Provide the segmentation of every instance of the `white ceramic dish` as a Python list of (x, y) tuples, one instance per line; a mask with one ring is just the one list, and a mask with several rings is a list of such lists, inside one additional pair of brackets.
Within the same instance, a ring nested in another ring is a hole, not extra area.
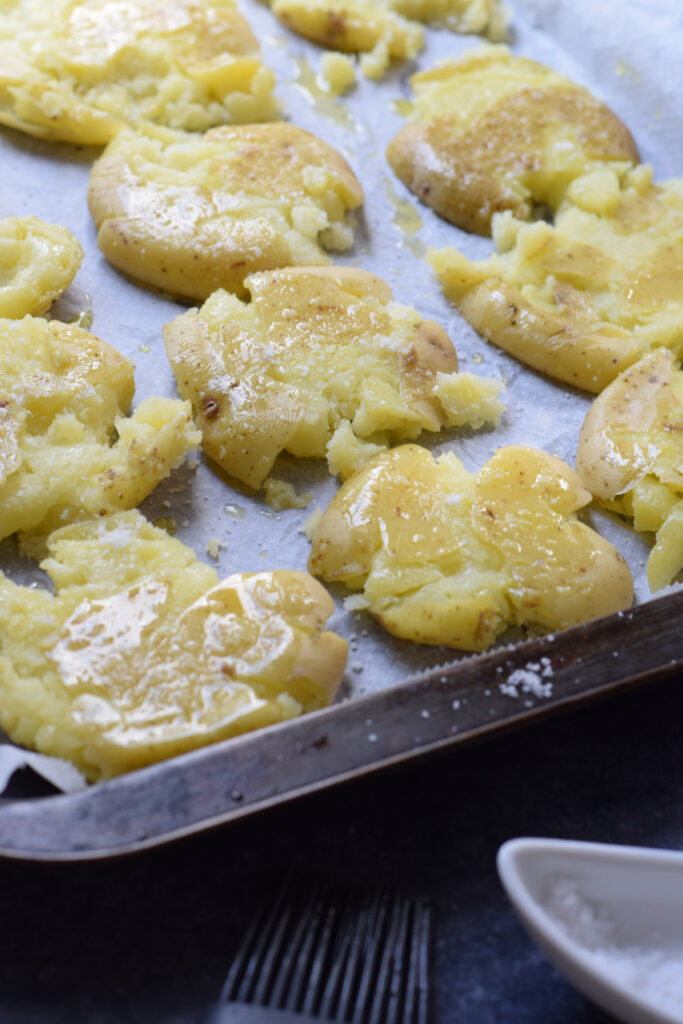
[(683, 853), (636, 847), (522, 837), (505, 843), (498, 852), (497, 867), (503, 886), (530, 935), (555, 966), (583, 994), (627, 1024), (680, 1024), (683, 1020)]

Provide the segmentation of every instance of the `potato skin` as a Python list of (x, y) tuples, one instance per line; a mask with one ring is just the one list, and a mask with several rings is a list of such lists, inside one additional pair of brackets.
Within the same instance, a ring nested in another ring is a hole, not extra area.
[(83, 145), (103, 146), (112, 140), (126, 125), (136, 126), (146, 121), (188, 131), (203, 131), (214, 125), (267, 120), (276, 115), (277, 107), (273, 94), (275, 75), (261, 63), (258, 42), (233, 0), (178, 0), (166, 4), (153, 0), (53, 0), (48, 4), (21, 1), (3, 4), (0, 25), (0, 122), (36, 137)]
[[(631, 488), (638, 478), (648, 472), (653, 459), (647, 454), (648, 436), (670, 423), (672, 430), (681, 430), (683, 411), (677, 406), (671, 387), (676, 371), (676, 360), (669, 350), (662, 348), (646, 355), (609, 385), (592, 404), (583, 422), (579, 437), (576, 465), (577, 471), (593, 495), (601, 499), (612, 498)], [(624, 429), (640, 436), (640, 442), (624, 437), (621, 444), (615, 445), (614, 433)], [(683, 440), (682, 455), (678, 483), (683, 487)]]
[(53, 301), (67, 289), (79, 268), (83, 257), (82, 248), (74, 236), (63, 226), (45, 222), (35, 217), (10, 217), (0, 220), (0, 242), (2, 246), (3, 278), (0, 287), (0, 317), (22, 317), (26, 315), (38, 316), (46, 312)]
[(376, 4), (371, 4), (360, 0), (271, 0), (272, 11), (284, 25), (306, 38), (322, 46), (342, 52), (357, 53), (370, 52), (380, 42), (386, 43), (390, 57), (398, 59), (414, 57), (422, 47), (423, 33), (421, 27)]
[(342, 680), (347, 656), (347, 642), (324, 627), (335, 605), (321, 584), (303, 571), (281, 570), (234, 574), (221, 581), (211, 567), (197, 560), (192, 550), (149, 523), (136, 510), (93, 519), (55, 531), (48, 538), (49, 557), (40, 563), (53, 580), (54, 588), (18, 586), (0, 573), (0, 598), (4, 612), (0, 627), (0, 721), (14, 741), (72, 761), (94, 782), (328, 705)]
[[(198, 138), (159, 129), (142, 136), (129, 131), (121, 133), (93, 166), (88, 187), (88, 206), (98, 231), (98, 245), (112, 265), (144, 284), (193, 301), (203, 301), (219, 287), (245, 296), (244, 279), (252, 272), (296, 264), (330, 262), (317, 238), (323, 231), (345, 223), (346, 211), (362, 204), (364, 191), (348, 164), (336, 150), (309, 132), (284, 122), (218, 127)], [(293, 226), (298, 206), (320, 219), (320, 229), (307, 236)], [(309, 180), (315, 170), (326, 180), (320, 188)]]
[[(639, 157), (632, 135), (616, 115), (584, 89), (534, 61), (510, 56), (505, 48), (473, 52), (432, 71), (416, 74), (411, 81), (417, 97), (417, 120), (404, 126), (389, 144), (385, 155), (396, 176), (420, 199), (448, 221), (469, 232), (490, 235), (493, 214), (507, 210), (523, 221), (530, 216), (534, 202), (545, 202), (556, 209), (571, 179), (596, 161), (635, 163)], [(564, 167), (554, 168), (553, 141), (557, 131), (569, 149)], [(443, 91), (430, 112), (429, 91)], [(462, 101), (469, 113), (466, 119), (456, 111)], [(500, 84), (495, 89), (490, 76), (500, 76)], [(477, 102), (472, 103), (471, 90), (478, 90)]]
[(570, 313), (548, 313), (522, 294), (520, 289), (501, 279), (482, 280), (475, 267), (454, 250), (445, 249), (430, 252), (428, 260), (440, 278), (445, 293), (468, 322), (487, 339), (533, 368), (563, 382), (597, 394), (605, 388), (618, 374), (642, 355), (643, 347), (627, 330), (595, 321), (588, 326)]
[(149, 396), (127, 417), (134, 393), (133, 365), (114, 348), (78, 326), (28, 316), (20, 320), (0, 320), (0, 539), (20, 530), (24, 544), (30, 534), (32, 541), (71, 521), (101, 515), (118, 508), (130, 508), (142, 501), (201, 440), (192, 423), (190, 404), (176, 399)]
[(496, 423), (502, 409), (499, 380), (458, 373), (458, 359), (452, 341), (441, 326), (393, 300), (390, 287), (377, 276), (354, 267), (291, 267), (250, 275), (246, 282), (251, 301), (247, 303), (219, 290), (198, 310), (189, 311), (163, 327), (166, 348), (180, 394), (191, 401), (205, 451), (226, 473), (252, 488), (259, 488), (283, 449), (298, 458), (327, 458), (332, 473), (346, 476), (377, 447), (414, 438), (423, 430), (437, 431), (448, 425)]
[(611, 510), (632, 518), (636, 531), (655, 534), (655, 543), (648, 558), (647, 575), (650, 588), (655, 591), (672, 582), (683, 567), (683, 374), (672, 352), (661, 348), (648, 354), (613, 381), (592, 404), (585, 418), (580, 432), (576, 462), (577, 470), (594, 496)]
[(408, 640), (477, 651), (486, 650), (509, 625), (551, 629), (564, 628), (629, 606), (633, 598), (632, 578), (627, 565), (612, 545), (576, 518), (575, 512), (590, 501), (590, 495), (573, 469), (546, 453), (516, 446), (502, 447), (476, 475), (469, 474), (451, 453), (435, 460), (426, 449), (406, 444), (376, 457), (342, 485), (314, 530), (308, 566), (312, 573), (363, 592), (355, 607), (368, 609), (390, 633)]

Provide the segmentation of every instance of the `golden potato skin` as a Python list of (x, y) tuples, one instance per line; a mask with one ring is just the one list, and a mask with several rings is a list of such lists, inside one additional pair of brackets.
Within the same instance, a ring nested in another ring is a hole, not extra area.
[[(321, 45), (342, 52), (367, 53), (379, 47), (386, 47), (388, 57), (398, 59), (415, 57), (423, 46), (423, 31), (416, 22), (437, 24), (458, 32), (485, 34), (498, 39), (505, 38), (506, 16), (498, 0), (376, 0), (372, 4), (361, 0), (269, 0), (274, 13), (288, 28)], [(373, 71), (369, 77), (381, 77)]]
[(346, 212), (363, 203), (363, 189), (345, 160), (334, 149), (315, 136), (289, 123), (217, 127), (198, 138), (161, 130), (143, 135), (123, 131), (93, 166), (88, 189), (88, 205), (98, 231), (98, 245), (111, 264), (142, 283), (194, 301), (202, 301), (220, 287), (244, 296), (244, 278), (255, 271), (294, 264), (328, 264), (325, 248), (344, 249), (353, 243)]
[(597, 394), (623, 369), (627, 367), (642, 354), (642, 348), (626, 331), (584, 316), (578, 317), (573, 309), (567, 307), (552, 311), (535, 302), (518, 287), (492, 275), (482, 281), (476, 267), (454, 250), (445, 249), (430, 253), (428, 259), (440, 279), (444, 292), (467, 321), (484, 337), (529, 366), (565, 383)]
[(148, 122), (200, 132), (216, 124), (266, 120), (275, 115), (274, 74), (261, 63), (258, 42), (232, 0), (177, 0), (173, 4), (155, 0), (35, 0), (11, 0), (0, 9), (0, 122), (40, 138), (87, 145), (105, 145), (125, 126)]
[(422, 46), (422, 32), (419, 26), (406, 20), (380, 4), (369, 4), (361, 0), (294, 0), (272, 0), (271, 5), (274, 14), (289, 28), (308, 39), (323, 46), (344, 52), (358, 53), (371, 51), (381, 41), (386, 43), (390, 57), (397, 59), (416, 56)]
[(513, 446), (500, 449), (476, 475), (469, 474), (451, 452), (435, 460), (427, 450), (411, 444), (377, 456), (343, 485), (322, 516), (313, 533), (309, 570), (326, 581), (338, 581), (364, 593), (351, 601), (354, 608), (367, 608), (391, 634), (414, 641), (483, 652), (510, 625), (557, 630), (629, 606), (633, 596), (631, 574), (626, 564), (610, 543), (576, 519), (575, 512), (591, 499), (575, 472), (561, 461), (542, 452)]
[(283, 449), (298, 457), (327, 457), (331, 471), (345, 475), (347, 464), (357, 464), (364, 441), (375, 447), (417, 436), (421, 430), (439, 430), (446, 425), (495, 423), (502, 410), (499, 381), (458, 373), (457, 355), (450, 338), (438, 324), (423, 319), (414, 309), (395, 303), (388, 285), (375, 275), (352, 267), (290, 267), (249, 276), (246, 282), (252, 300), (247, 304), (223, 291), (216, 292), (199, 311), (193, 310), (164, 327), (166, 347), (181, 395), (192, 402), (196, 423), (202, 432), (204, 452), (232, 476), (251, 487), (259, 487)]
[(342, 678), (347, 654), (347, 642), (322, 627), (335, 607), (326, 590), (306, 573), (289, 570), (235, 574), (220, 582), (214, 570), (198, 561), (190, 549), (149, 524), (136, 510), (64, 527), (49, 536), (49, 557), (41, 564), (54, 581), (54, 592), (15, 585), (0, 572), (0, 599), (4, 612), (0, 627), (0, 722), (14, 741), (72, 761), (92, 780), (109, 777), (329, 704)]
[(389, 144), (386, 156), (395, 174), (426, 204), (461, 229), (484, 235), (490, 234), (492, 215), (508, 209), (523, 221), (531, 215), (535, 203), (545, 203), (556, 210), (572, 180), (603, 161), (629, 166), (639, 160), (635, 144), (625, 125), (588, 91), (533, 60), (511, 56), (505, 47), (488, 47), (414, 76), (410, 80), (416, 96), (414, 121), (403, 127)]
[(10, 217), (0, 221), (0, 317), (22, 317), (26, 315), (38, 316), (46, 311), (54, 300), (68, 288), (80, 266), (83, 256), (81, 246), (69, 230), (60, 225), (47, 223), (37, 218), (29, 217)]
[(656, 590), (671, 582), (683, 567), (683, 537), (680, 532), (683, 519), (683, 373), (670, 350), (661, 348), (645, 356), (612, 382), (593, 403), (585, 418), (580, 432), (576, 464), (577, 470), (592, 494), (607, 507), (633, 518), (635, 529), (656, 533), (656, 542), (648, 560), (647, 573), (651, 589)]
[(683, 354), (683, 294), (680, 283), (683, 272), (683, 178), (653, 185), (651, 168), (639, 166), (620, 179), (611, 171), (592, 172), (574, 180), (552, 226), (542, 221), (527, 225), (505, 212), (494, 220), (494, 233), (498, 254), (480, 262), (470, 261), (455, 249), (432, 250), (427, 256), (446, 293), (466, 319), (487, 338), (526, 363), (562, 381), (596, 393), (647, 352), (665, 345), (680, 358)]
[(72, 520), (136, 505), (201, 441), (192, 423), (190, 404), (173, 399), (149, 397), (127, 416), (134, 392), (133, 366), (111, 346), (83, 329), (54, 320), (27, 317), (21, 320), (0, 320), (0, 539), (20, 530), (23, 538), (44, 534)]

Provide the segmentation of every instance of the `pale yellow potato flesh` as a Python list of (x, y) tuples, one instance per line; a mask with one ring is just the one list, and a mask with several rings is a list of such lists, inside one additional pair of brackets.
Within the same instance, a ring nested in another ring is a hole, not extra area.
[(19, 531), (23, 539), (39, 537), (70, 521), (137, 505), (200, 443), (200, 435), (193, 425), (190, 403), (170, 398), (148, 397), (128, 416), (134, 390), (132, 365), (109, 345), (83, 329), (53, 320), (27, 317), (21, 320), (0, 319), (0, 539)]
[(201, 132), (217, 124), (267, 120), (275, 115), (274, 74), (261, 63), (259, 44), (232, 0), (67, 0), (5, 0), (0, 6), (0, 123), (38, 137), (87, 145), (105, 145), (126, 125), (137, 125), (144, 121)]
[(657, 186), (651, 182), (651, 169), (643, 165), (628, 173), (620, 184), (613, 172), (598, 172), (575, 180), (552, 225), (540, 221), (530, 226), (502, 213), (494, 222), (494, 234), (499, 253), (483, 261), (471, 261), (454, 248), (432, 250), (427, 257), (440, 279), (444, 291), (466, 319), (489, 340), (539, 371), (597, 394), (621, 372), (647, 352), (665, 345), (680, 359), (683, 352), (683, 179), (672, 179)]
[(614, 380), (594, 401), (582, 425), (577, 452), (576, 468), (588, 489), (606, 507), (632, 518), (636, 530), (656, 533), (656, 541), (648, 560), (647, 573), (651, 590), (657, 590), (670, 583), (683, 568), (683, 372), (670, 350), (661, 348), (644, 357)]
[(72, 761), (91, 781), (112, 776), (329, 704), (342, 678), (347, 655), (347, 642), (323, 628), (335, 605), (323, 587), (306, 573), (288, 570), (237, 574), (220, 581), (213, 569), (197, 560), (191, 549), (152, 526), (134, 509), (62, 528), (49, 536), (49, 557), (40, 563), (54, 582), (54, 591), (17, 585), (0, 573), (0, 722), (14, 742)]
[(60, 225), (47, 223), (37, 218), (28, 217), (10, 217), (0, 221), (0, 318), (18, 318), (28, 315), (40, 315), (68, 288), (80, 266), (83, 256), (81, 246), (68, 229)]
[(591, 500), (575, 471), (555, 457), (534, 449), (512, 446), (502, 448), (475, 474), (470, 474), (452, 452), (435, 459), (429, 451), (416, 445), (405, 445), (379, 455), (342, 485), (313, 530), (308, 570), (328, 582), (340, 582), (360, 592), (347, 603), (357, 609), (367, 608), (391, 634), (408, 640), (483, 652), (511, 625), (554, 631), (628, 607), (634, 595), (629, 567), (611, 544), (577, 519), (575, 513)]
[(330, 263), (326, 250), (345, 250), (354, 241), (348, 212), (363, 203), (363, 189), (341, 154), (319, 138), (291, 124), (281, 122), (265, 125), (221, 126), (200, 137), (160, 130), (144, 135), (123, 131), (93, 166), (88, 189), (88, 204), (97, 228), (99, 247), (113, 265), (142, 283), (194, 301), (203, 301), (219, 287), (245, 295), (244, 278), (255, 271), (290, 265)]
[[(507, 15), (499, 0), (369, 0), (269, 0), (273, 12), (288, 28), (321, 45), (341, 52), (364, 53), (385, 51), (388, 59), (414, 58), (423, 47), (423, 32), (419, 22), (443, 26), (457, 32), (486, 34), (493, 39), (504, 39)], [(371, 69), (368, 77), (380, 77), (388, 65), (388, 60), (374, 74)]]
[(493, 214), (510, 209), (521, 221), (529, 218), (539, 203), (557, 210), (574, 178), (607, 165), (622, 173), (639, 159), (635, 144), (625, 125), (604, 105), (583, 88), (542, 64), (510, 54), (506, 47), (484, 47), (411, 77), (414, 101), (409, 123), (398, 132), (387, 148), (387, 158), (394, 172), (421, 200), (446, 219), (467, 231), (490, 235)]
[(503, 384), (493, 379), (458, 372), (457, 354), (448, 335), (435, 322), (423, 319), (417, 311), (394, 301), (389, 287), (381, 278), (360, 269), (337, 267), (289, 268), (252, 275), (245, 281), (251, 301), (244, 302), (224, 290), (215, 292), (200, 310), (189, 311), (164, 327), (166, 348), (181, 396), (191, 401), (197, 426), (202, 430), (204, 452), (233, 477), (253, 488), (259, 487), (283, 449), (297, 457), (324, 457), (327, 450), (330, 469), (343, 475), (349, 459), (357, 466), (356, 440), (380, 447), (418, 436), (421, 431), (466, 424), (476, 427), (499, 421), (503, 406), (498, 397)]

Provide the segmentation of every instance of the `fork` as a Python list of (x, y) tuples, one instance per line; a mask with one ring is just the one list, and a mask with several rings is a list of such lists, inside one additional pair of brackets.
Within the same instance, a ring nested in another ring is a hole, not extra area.
[(314, 883), (305, 891), (288, 879), (272, 902), (265, 904), (247, 932), (233, 960), (219, 1002), (206, 1024), (300, 1024), (312, 1020), (345, 1022), (349, 1024), (428, 1024), (430, 909), (425, 903), (409, 901), (380, 891), (370, 899), (334, 892), (320, 883)]

